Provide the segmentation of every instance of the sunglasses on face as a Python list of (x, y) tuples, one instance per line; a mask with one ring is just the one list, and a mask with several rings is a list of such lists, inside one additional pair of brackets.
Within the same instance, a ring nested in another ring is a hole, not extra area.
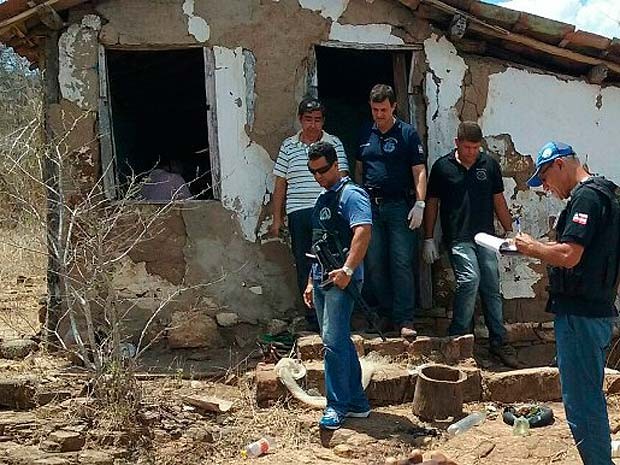
[(325, 166), (315, 169), (311, 168), (308, 164), (308, 170), (309, 170), (311, 174), (315, 175), (317, 174), (321, 174), (321, 175), (326, 173), (330, 170), (334, 163), (332, 163)]

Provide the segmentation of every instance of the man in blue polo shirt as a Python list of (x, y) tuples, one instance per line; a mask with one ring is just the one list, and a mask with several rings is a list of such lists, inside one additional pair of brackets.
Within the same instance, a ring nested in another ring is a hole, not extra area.
[(389, 85), (377, 84), (371, 89), (369, 102), (374, 124), (363, 132), (356, 158), (356, 177), (370, 195), (373, 215), (373, 233), (366, 260), (369, 290), (378, 301), (382, 315), (386, 316), (391, 313), (391, 322), (398, 326), (402, 337), (415, 338), (417, 334), (413, 326), (415, 302), (415, 289), (414, 270), (417, 230), (421, 224), (425, 207), (426, 185), (425, 155), (418, 135), (411, 125), (395, 117), (396, 101), (393, 89)]
[[(312, 213), (313, 244), (327, 246), (330, 254), (335, 255), (342, 267), (334, 269), (321, 269), (318, 263), (314, 263), (304, 295), (305, 304), (311, 308), (314, 303), (319, 322), (324, 349), (327, 408), (319, 422), (320, 428), (333, 430), (339, 428), (347, 417), (366, 418), (370, 413), (370, 407), (361, 383), (361, 368), (357, 353), (351, 340), (350, 320), (354, 305), (354, 293), (360, 291), (364, 277), (363, 261), (371, 235), (372, 215), (367, 194), (347, 177), (342, 177), (339, 171), (336, 153), (333, 146), (323, 141), (310, 146), (308, 169), (325, 190), (318, 198)], [(356, 291), (350, 290), (355, 285)]]

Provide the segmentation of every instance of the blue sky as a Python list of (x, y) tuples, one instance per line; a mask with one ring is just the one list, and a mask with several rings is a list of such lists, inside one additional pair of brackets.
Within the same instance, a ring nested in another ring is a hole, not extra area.
[(609, 37), (620, 37), (620, 0), (484, 0), (485, 2), (500, 5), (505, 7), (530, 13), (568, 23), (575, 24), (578, 29), (592, 32)]

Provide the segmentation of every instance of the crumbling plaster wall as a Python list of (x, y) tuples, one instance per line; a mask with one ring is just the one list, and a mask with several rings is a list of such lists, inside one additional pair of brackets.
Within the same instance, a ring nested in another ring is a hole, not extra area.
[[(276, 241), (258, 242), (268, 223), (269, 201), (273, 183), (271, 171), (280, 142), (297, 129), (296, 107), (300, 87), (305, 84), (307, 60), (312, 46), (330, 40), (394, 45), (418, 41), (428, 30), (427, 24), (413, 19), (409, 10), (391, 0), (361, 1), (292, 0), (265, 2), (260, 1), (178, 0), (154, 2), (147, 0), (109, 0), (100, 2), (94, 7), (101, 20), (99, 42), (108, 47), (144, 49), (201, 46), (212, 47), (215, 60), (215, 73), (218, 138), (221, 167), (221, 202), (208, 202), (169, 216), (167, 234), (136, 249), (131, 256), (137, 263), (136, 276), (150, 275), (155, 286), (161, 278), (177, 287), (211, 283), (205, 294), (216, 296), (215, 307), (210, 299), (209, 315), (225, 310), (239, 313), (240, 321), (252, 323), (289, 310), (294, 304), (296, 296), (290, 255), (285, 244)], [(195, 305), (202, 300), (191, 292), (180, 298)], [(78, 82), (96, 84), (96, 76), (79, 76)], [(260, 295), (247, 290), (258, 287), (262, 290)], [(155, 257), (164, 247), (166, 254)]]
[[(459, 54), (454, 46), (445, 37), (434, 34), (424, 42), (428, 69), (426, 77), (426, 85), (429, 164), (452, 149), (458, 123), (465, 120), (476, 120), (482, 125), (487, 150), (497, 158), (504, 174), (505, 196), (513, 215), (521, 216), (522, 228), (536, 237), (547, 235), (564, 203), (537, 190), (529, 189), (525, 183), (533, 168), (532, 160), (541, 144), (552, 139), (563, 140), (572, 144), (579, 154), (584, 155), (593, 171), (603, 173), (618, 183), (620, 179), (620, 169), (609, 152), (614, 132), (611, 128), (620, 119), (620, 89), (613, 87), (602, 88), (574, 78), (559, 76), (528, 68), (517, 67), (497, 60)], [(542, 320), (550, 318), (541, 310), (545, 295), (544, 267), (539, 261), (513, 257), (502, 259), (502, 293), (505, 299), (505, 312), (508, 320)], [(445, 262), (442, 269), (449, 277), (437, 279), (437, 293), (445, 298), (451, 294), (444, 289), (452, 284)]]

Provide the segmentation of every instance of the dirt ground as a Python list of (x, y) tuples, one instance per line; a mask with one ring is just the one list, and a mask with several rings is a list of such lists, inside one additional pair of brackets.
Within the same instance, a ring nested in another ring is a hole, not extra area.
[[(89, 376), (71, 364), (63, 354), (38, 352), (18, 361), (0, 360), (0, 380), (27, 374), (38, 378), (40, 390), (57, 393), (57, 398), (48, 404), (24, 411), (0, 410), (0, 464), (24, 464), (37, 463), (58, 464), (89, 463), (80, 455), (48, 453), (50, 434), (60, 429), (80, 432), (86, 439), (82, 451), (100, 451), (113, 460), (90, 463), (188, 465), (256, 463), (274, 465), (303, 464), (383, 464), (386, 458), (403, 456), (419, 447), (428, 456), (433, 451), (441, 451), (461, 465), (480, 464), (495, 465), (518, 464), (580, 464), (579, 458), (567, 425), (562, 404), (550, 403), (556, 419), (552, 426), (534, 429), (525, 437), (514, 436), (499, 414), (460, 436), (449, 439), (445, 431), (449, 423), (428, 424), (419, 421), (412, 413), (410, 404), (375, 408), (369, 419), (350, 419), (341, 430), (331, 433), (320, 432), (317, 425), (320, 412), (303, 407), (295, 401), (288, 401), (263, 409), (256, 407), (252, 368), (258, 360), (257, 354), (227, 352), (201, 354), (179, 352), (174, 354), (154, 350), (138, 369), (138, 414), (124, 425), (114, 424), (114, 418), (127, 414), (98, 405), (89, 392)], [(28, 268), (4, 266), (0, 278), (0, 339), (20, 334), (33, 334), (38, 330), (37, 317), (39, 301), (45, 292), (44, 268), (33, 261)], [(227, 413), (215, 414), (190, 406), (186, 396), (214, 396), (232, 402), (232, 407)], [(242, 459), (242, 446), (262, 436), (269, 436), (275, 440), (271, 453), (256, 459)], [(608, 400), (611, 428), (620, 427), (620, 398), (612, 397)], [(480, 410), (486, 406), (480, 404), (465, 405), (465, 411)], [(437, 436), (421, 436), (425, 427), (437, 431)]]

